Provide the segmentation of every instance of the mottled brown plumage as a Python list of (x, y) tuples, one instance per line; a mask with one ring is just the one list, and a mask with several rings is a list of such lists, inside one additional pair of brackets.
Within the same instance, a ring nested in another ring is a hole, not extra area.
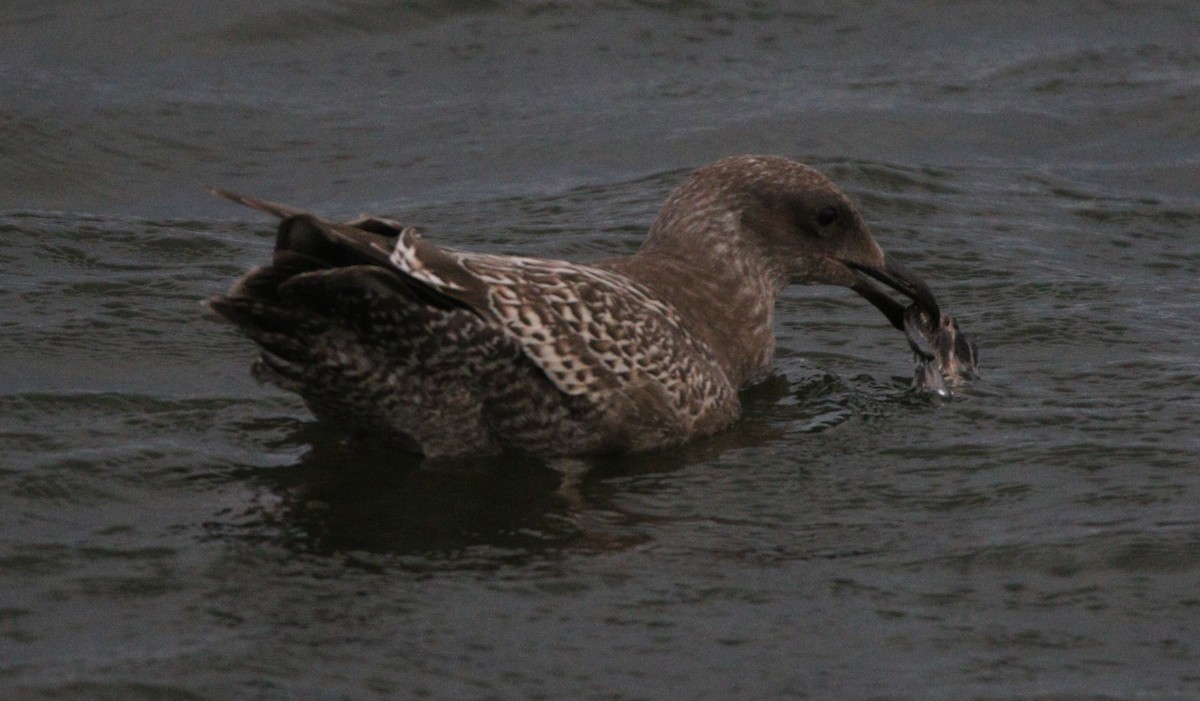
[(212, 309), (238, 325), (262, 349), (255, 376), (300, 394), (318, 417), (389, 437), (428, 456), (516, 450), (545, 455), (636, 451), (674, 444), (727, 427), (739, 414), (737, 391), (769, 368), (774, 352), (773, 314), (776, 295), (791, 282), (851, 286), (885, 311), (899, 328), (902, 322), (864, 274), (877, 278), (919, 301), (929, 288), (886, 259), (855, 208), (839, 189), (812, 168), (779, 157), (739, 155), (702, 168), (670, 195), (637, 254), (590, 264), (466, 252), (435, 246), (413, 229), (387, 219), (368, 217), (340, 224), (276, 204), (219, 191), (220, 195), (281, 217), (273, 261), (242, 278), (228, 293), (211, 299)]

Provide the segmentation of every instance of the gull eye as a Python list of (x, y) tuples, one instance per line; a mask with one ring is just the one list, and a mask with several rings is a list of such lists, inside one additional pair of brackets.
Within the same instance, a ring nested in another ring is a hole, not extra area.
[(838, 214), (838, 210), (833, 207), (824, 207), (817, 212), (817, 222), (821, 227), (825, 227), (836, 221)]

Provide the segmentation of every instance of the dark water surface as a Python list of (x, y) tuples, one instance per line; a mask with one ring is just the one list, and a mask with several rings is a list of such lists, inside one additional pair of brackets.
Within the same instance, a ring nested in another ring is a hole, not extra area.
[[(1189, 2), (864, 2), (806, 6), (755, 3), (736, 10), (700, 3), (283, 2), (13, 2), (0, 7), (0, 699), (335, 699), (402, 698), (692, 699), (1200, 699), (1200, 5)], [(554, 463), (490, 460), (438, 465), (342, 444), (293, 398), (249, 379), (252, 346), (199, 304), (270, 253), (269, 222), (204, 193), (207, 181), (342, 216), (376, 210), (426, 227), (437, 242), (481, 249), (584, 259), (633, 251), (666, 193), (696, 165), (738, 152), (775, 152), (811, 162), (860, 201), (884, 248), (920, 272), (980, 345), (983, 379), (946, 404), (909, 395), (911, 365), (903, 337), (849, 290), (797, 287), (780, 302), (777, 372), (745, 395), (746, 416), (728, 433), (677, 450), (620, 460)]]

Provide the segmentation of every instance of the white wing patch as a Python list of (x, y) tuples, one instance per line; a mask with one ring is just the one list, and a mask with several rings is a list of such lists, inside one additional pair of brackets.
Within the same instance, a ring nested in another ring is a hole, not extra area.
[(465, 291), (464, 287), (447, 280), (433, 272), (431, 268), (422, 261), (418, 252), (418, 248), (421, 238), (415, 227), (407, 226), (401, 230), (389, 255), (389, 259), (398, 269), (414, 278), (439, 289), (457, 291)]

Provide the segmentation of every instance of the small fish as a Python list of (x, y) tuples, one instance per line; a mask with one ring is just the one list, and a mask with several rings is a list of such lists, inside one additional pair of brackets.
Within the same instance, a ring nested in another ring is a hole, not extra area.
[(965, 380), (978, 378), (977, 363), (978, 356), (975, 344), (961, 331), (957, 322), (951, 315), (913, 303), (905, 309), (903, 318), (904, 330), (916, 364), (913, 386), (918, 390), (927, 391), (942, 397), (952, 396), (952, 388), (961, 384)]
[[(960, 329), (958, 323), (952, 316), (941, 311), (940, 306), (931, 290), (922, 282), (897, 263), (892, 262), (891, 268), (907, 281), (908, 287), (903, 291), (914, 301), (906, 307), (865, 278), (850, 287), (883, 312), (895, 328), (904, 332), (914, 355), (916, 366), (913, 387), (919, 391), (932, 393), (942, 397), (951, 397), (953, 389), (966, 380), (978, 378), (977, 365), (977, 347)], [(870, 270), (863, 270), (868, 276), (879, 279), (878, 274)]]

